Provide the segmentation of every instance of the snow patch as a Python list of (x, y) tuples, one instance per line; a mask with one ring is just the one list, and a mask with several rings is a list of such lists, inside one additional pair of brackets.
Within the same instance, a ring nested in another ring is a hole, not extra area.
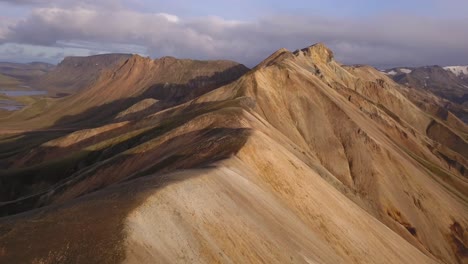
[(468, 75), (468, 66), (448, 66), (443, 68), (447, 71), (450, 71), (456, 75), (457, 76), (464, 75)]
[(397, 72), (393, 70), (387, 73), (389, 75), (396, 75), (397, 73)]
[(412, 70), (404, 68), (401, 68), (400, 71), (404, 73), (409, 74), (413, 71)]

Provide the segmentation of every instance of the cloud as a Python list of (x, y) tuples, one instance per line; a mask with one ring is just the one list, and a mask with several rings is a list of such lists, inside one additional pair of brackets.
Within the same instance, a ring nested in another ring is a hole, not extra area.
[(32, 4), (45, 3), (48, 1), (44, 0), (0, 0), (0, 2), (2, 2), (14, 5), (25, 5)]
[[(173, 56), (203, 59), (231, 59), (253, 66), (274, 51), (282, 47), (292, 49), (301, 48), (317, 42), (325, 42), (336, 52), (337, 59), (349, 64), (360, 63), (380, 66), (442, 64), (460, 64), (468, 62), (468, 19), (453, 20), (399, 15), (380, 15), (359, 19), (343, 19), (331, 17), (274, 15), (251, 21), (226, 20), (220, 17), (206, 17), (184, 18), (173, 14), (161, 13), (145, 13), (126, 9), (117, 1), (102, 1), (96, 6), (93, 1), (84, 0), (72, 2), (63, 0), (57, 2), (68, 6), (37, 7), (25, 18), (0, 28), (0, 42), (5, 43), (15, 43), (54, 47), (72, 46), (80, 43), (80, 49), (88, 49), (95, 52), (104, 50), (146, 53), (154, 57), (169, 55)], [(21, 1), (6, 1), (14, 3), (31, 3), (46, 2), (39, 0), (25, 0)]]
[(122, 6), (121, 1), (119, 0), (101, 0), (97, 1), (93, 0), (0, 0), (0, 3), (4, 3), (12, 5), (18, 5), (22, 6), (27, 5), (35, 5), (44, 7), (51, 6), (77, 6), (81, 5), (98, 6)]

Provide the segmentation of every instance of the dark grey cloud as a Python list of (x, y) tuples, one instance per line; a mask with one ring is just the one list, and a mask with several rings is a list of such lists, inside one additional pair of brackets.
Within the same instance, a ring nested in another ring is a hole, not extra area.
[[(358, 19), (344, 19), (329, 17), (319, 17), (275, 15), (251, 21), (234, 21), (216, 17), (183, 18), (163, 13), (142, 13), (125, 9), (117, 3), (100, 2), (100, 6), (93, 5), (91, 1), (82, 0), (66, 7), (51, 7), (35, 8), (27, 18), (9, 24), (6, 29), (0, 29), (0, 43), (20, 43), (46, 46), (75, 45), (80, 42), (80, 48), (88, 48), (92, 50), (108, 50), (117, 51), (129, 47), (125, 53), (135, 48), (135, 52), (143, 52), (155, 57), (168, 55), (204, 59), (231, 59), (253, 66), (274, 51), (282, 47), (292, 49), (301, 48), (317, 42), (325, 42), (336, 52), (337, 59), (349, 64), (360, 63), (381, 66), (441, 64), (468, 64), (468, 18), (453, 20), (437, 18), (396, 15), (383, 15)], [(29, 2), (25, 0), (9, 2)]]

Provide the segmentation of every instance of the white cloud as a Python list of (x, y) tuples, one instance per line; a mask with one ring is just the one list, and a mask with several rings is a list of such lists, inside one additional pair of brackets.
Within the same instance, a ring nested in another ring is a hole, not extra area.
[(159, 13), (158, 15), (165, 18), (166, 20), (170, 22), (175, 23), (179, 22), (179, 18), (178, 16), (165, 13)]
[(80, 42), (80, 49), (118, 51), (147, 53), (155, 57), (168, 55), (204, 59), (233, 59), (252, 66), (277, 49), (284, 47), (291, 49), (301, 48), (316, 42), (324, 42), (334, 49), (338, 59), (348, 63), (361, 63), (377, 65), (386, 65), (459, 64), (468, 61), (468, 31), (466, 25), (468, 21), (442, 20), (409, 16), (382, 16), (357, 20), (353, 19), (279, 15), (267, 17), (253, 21), (237, 21), (214, 17), (183, 18), (173, 14), (163, 13), (143, 13), (124, 8), (117, 2), (102, 1), (98, 6), (89, 0), (72, 3), (61, 0), (69, 6), (61, 6), (36, 8), (24, 19), (14, 22), (10, 22), (8, 27), (0, 26), (0, 42), (19, 43), (55, 47), (73, 46)]

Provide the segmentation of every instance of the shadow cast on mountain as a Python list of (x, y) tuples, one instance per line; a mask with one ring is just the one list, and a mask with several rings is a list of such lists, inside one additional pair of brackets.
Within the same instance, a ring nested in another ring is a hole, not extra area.
[[(135, 104), (145, 99), (151, 98), (159, 100), (158, 107), (153, 109), (153, 111), (160, 111), (189, 101), (206, 93), (235, 81), (249, 70), (243, 65), (237, 65), (223, 71), (218, 72), (211, 76), (200, 76), (192, 79), (186, 83), (182, 84), (178, 83), (156, 83), (147, 87), (143, 93), (135, 97), (125, 98), (98, 106), (90, 108), (78, 114), (65, 116), (56, 121), (52, 128), (74, 127), (87, 128), (99, 126), (109, 122), (113, 122), (117, 114), (129, 108)], [(138, 112), (132, 115), (138, 117)]]
[[(135, 127), (135, 123), (139, 120), (130, 121), (127, 125), (101, 133), (65, 147), (54, 147), (40, 146), (45, 142), (62, 137), (77, 130), (99, 127), (105, 124), (114, 122), (113, 116), (137, 102), (151, 96), (158, 98), (163, 103), (154, 112), (185, 102), (237, 79), (247, 70), (241, 64), (222, 72), (217, 73), (210, 77), (198, 77), (183, 85), (177, 84), (154, 84), (144, 93), (138, 97), (121, 99), (113, 102), (89, 109), (77, 115), (64, 117), (58, 121), (51, 127), (39, 130), (25, 132), (20, 134), (12, 135), (12, 138), (3, 138), (0, 142), (0, 177), (2, 193), (0, 199), (4, 201), (12, 200), (42, 188), (41, 184), (45, 182), (45, 186), (49, 186), (90, 165), (108, 158), (108, 153), (121, 152), (141, 143), (148, 138), (155, 137), (189, 120), (198, 114), (213, 108), (217, 103), (206, 103), (191, 105), (184, 116), (175, 118), (169, 115), (164, 115), (168, 120), (159, 119), (155, 120), (150, 119)], [(138, 136), (99, 151), (86, 151), (80, 149), (111, 137), (116, 137), (130, 129), (135, 130), (149, 125), (154, 127)], [(28, 154), (32, 150), (37, 152), (37, 158), (29, 161), (21, 168), (9, 168), (16, 159)], [(63, 153), (63, 156), (53, 160), (45, 160), (40, 153), (56, 152)], [(136, 118), (139, 113), (131, 118)]]
[(111, 186), (103, 190), (80, 197), (64, 204), (53, 205), (6, 217), (0, 218), (0, 247), (2, 254), (0, 254), (0, 262), (5, 263), (120, 263), (124, 261), (126, 253), (124, 249), (127, 236), (127, 221), (130, 214), (156, 192), (174, 184), (205, 175), (208, 170), (204, 168), (190, 170), (190, 174), (164, 174), (165, 178), (162, 182), (159, 174), (144, 177), (120, 184)]
[[(194, 118), (201, 115), (224, 108), (237, 107), (246, 109), (254, 107), (255, 103), (252, 99), (245, 97), (230, 100), (195, 103), (182, 105), (154, 115), (150, 115), (140, 119), (135, 119), (118, 124), (114, 127), (108, 128), (104, 127), (104, 130), (100, 131), (101, 127), (93, 129), (83, 130), (70, 134), (49, 135), (49, 133), (31, 132), (24, 135), (34, 137), (37, 145), (28, 149), (26, 145), (26, 151), (19, 151), (9, 158), (1, 160), (4, 164), (0, 169), (16, 169), (24, 167), (33, 167), (48, 160), (66, 157), (72, 153), (98, 145), (107, 140), (111, 140), (113, 148), (128, 149), (150, 138), (154, 138), (188, 122)], [(47, 145), (40, 145), (39, 143), (45, 142), (49, 139), (53, 139), (58, 136), (66, 136), (70, 137), (61, 139), (64, 144), (59, 142)], [(0, 144), (3, 150), (7, 147), (13, 148), (18, 144), (17, 142)], [(132, 139), (121, 142), (120, 138), (130, 137)], [(54, 144), (62, 146), (53, 148)]]
[[(242, 128), (212, 128), (190, 132), (171, 138), (164, 142), (151, 142), (151, 140), (159, 134), (157, 130), (148, 133), (155, 133), (146, 141), (140, 142), (147, 134), (137, 139), (133, 138), (111, 147), (97, 151), (87, 151), (76, 153), (74, 157), (69, 157), (46, 164), (41, 164), (35, 167), (4, 171), (0, 173), (1, 189), (3, 202), (0, 203), (0, 216), (6, 216), (53, 204), (59, 204), (67, 202), (87, 194), (105, 189), (109, 186), (149, 175), (163, 175), (172, 171), (183, 169), (201, 168), (236, 154), (245, 144), (250, 134), (250, 129)], [(130, 148), (135, 148), (130, 153), (126, 150)], [(159, 179), (164, 182), (164, 176)], [(143, 149), (138, 147), (144, 144)]]

